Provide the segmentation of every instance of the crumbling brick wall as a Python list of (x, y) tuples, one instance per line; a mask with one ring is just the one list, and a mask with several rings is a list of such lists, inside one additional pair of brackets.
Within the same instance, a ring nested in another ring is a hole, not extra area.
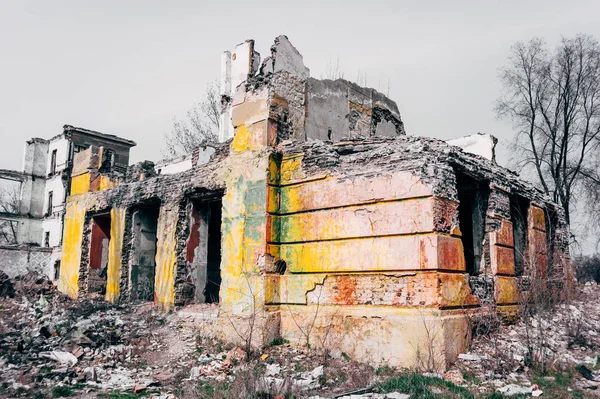
[[(133, 244), (132, 218), (135, 211), (139, 206), (154, 202), (160, 202), (161, 213), (169, 209), (179, 209), (179, 204), (189, 201), (190, 196), (202, 189), (208, 192), (223, 193), (227, 165), (228, 146), (223, 146), (213, 157), (213, 163), (200, 165), (192, 170), (172, 175), (158, 176), (150, 171), (147, 164), (142, 168), (132, 168), (132, 170), (140, 170), (142, 174), (130, 173), (128, 179), (112, 188), (101, 191), (89, 192), (69, 197), (67, 204), (67, 213), (65, 233), (65, 251), (61, 268), (60, 289), (72, 296), (87, 293), (87, 283), (92, 217), (97, 214), (110, 212), (115, 209), (122, 209), (124, 213), (116, 235), (122, 237), (122, 242), (113, 252), (119, 252), (119, 264), (113, 274), (119, 282), (113, 281), (112, 288), (107, 287), (107, 295), (114, 301), (130, 299), (132, 290), (129, 272), (131, 251)], [(168, 230), (164, 225), (158, 227), (165, 235), (157, 239), (159, 245), (175, 236), (176, 232)], [(181, 237), (184, 224), (177, 215), (174, 219), (179, 243), (184, 242), (185, 238)], [(168, 302), (167, 307), (172, 306), (176, 300), (165, 296), (158, 296)], [(177, 303), (185, 303), (187, 298), (178, 298)], [(163, 225), (173, 221), (164, 219)], [(78, 289), (71, 288), (74, 281)], [(173, 281), (163, 288), (168, 291), (168, 287)], [(111, 216), (111, 222), (116, 221)]]

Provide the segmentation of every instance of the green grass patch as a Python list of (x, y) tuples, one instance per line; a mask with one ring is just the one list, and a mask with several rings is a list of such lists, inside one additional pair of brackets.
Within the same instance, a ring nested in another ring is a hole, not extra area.
[(397, 371), (396, 367), (391, 367), (387, 365), (386, 365), (379, 367), (375, 370), (375, 374), (378, 376), (391, 376), (396, 375)]
[(274, 339), (267, 345), (270, 347), (278, 346), (281, 345), (289, 343), (290, 342), (286, 339), (279, 337)]
[(543, 396), (554, 398), (577, 399), (583, 398), (584, 396), (582, 391), (573, 389), (570, 392), (569, 389), (574, 379), (574, 375), (573, 371), (568, 370), (566, 371), (558, 372), (536, 373), (533, 374), (531, 379), (532, 383), (537, 384), (544, 393)]
[(137, 393), (129, 392), (114, 391), (107, 393), (97, 395), (101, 398), (112, 399), (137, 399), (145, 397), (153, 393), (157, 393), (154, 391), (146, 391)]
[(593, 367), (594, 370), (599, 370), (600, 368), (600, 355), (597, 355), (596, 357), (596, 361), (594, 366)]
[(381, 393), (387, 393), (397, 391), (411, 395), (411, 399), (437, 399), (441, 398), (450, 399), (475, 399), (474, 395), (467, 389), (456, 385), (448, 381), (435, 377), (424, 376), (420, 374), (404, 374), (392, 379), (378, 385), (377, 390)]
[(52, 389), (52, 396), (55, 398), (67, 397), (71, 397), (75, 396), (75, 392), (74, 391), (71, 387), (65, 386), (57, 386)]
[(463, 374), (463, 379), (467, 382), (473, 385), (479, 385), (481, 384), (481, 380), (471, 373), (465, 372)]

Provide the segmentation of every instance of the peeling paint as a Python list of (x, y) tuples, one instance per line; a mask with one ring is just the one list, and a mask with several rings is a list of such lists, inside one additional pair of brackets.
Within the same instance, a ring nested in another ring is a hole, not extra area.
[(120, 292), (120, 276), (122, 261), (123, 238), (124, 232), (125, 216), (126, 210), (122, 209), (112, 209), (110, 213), (111, 217), (111, 225), (109, 249), (109, 255), (106, 290), (106, 299), (108, 302), (115, 303), (118, 301)]

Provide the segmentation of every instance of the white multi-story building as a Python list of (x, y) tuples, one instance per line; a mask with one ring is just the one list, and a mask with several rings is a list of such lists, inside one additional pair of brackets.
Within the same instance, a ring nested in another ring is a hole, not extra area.
[[(130, 148), (136, 145), (135, 142), (115, 136), (69, 125), (65, 125), (62, 132), (49, 140), (34, 138), (26, 142), (23, 166), (23, 171), (0, 170), (0, 179), (11, 180), (20, 182), (18, 213), (0, 213), (0, 219), (10, 220), (17, 224), (15, 245), (3, 245), (0, 251), (10, 251), (3, 255), (7, 259), (13, 259), (2, 268), (30, 269), (30, 264), (24, 265), (22, 259), (27, 259), (26, 263), (30, 263), (31, 251), (37, 248), (52, 248), (39, 251), (51, 255), (36, 257), (48, 265), (39, 265), (52, 279), (59, 268), (61, 252), (66, 200), (71, 188), (73, 161), (75, 154), (92, 146), (104, 147), (104, 156), (108, 163), (106, 167), (116, 170), (125, 171), (128, 165)], [(28, 256), (22, 256), (25, 249)]]

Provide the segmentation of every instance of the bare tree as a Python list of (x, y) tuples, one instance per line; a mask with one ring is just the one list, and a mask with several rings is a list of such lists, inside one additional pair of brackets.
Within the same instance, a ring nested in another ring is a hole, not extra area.
[(501, 70), (500, 77), (504, 92), (497, 104), (496, 110), (499, 117), (511, 120), (517, 132), (516, 141), (521, 168), (532, 168), (542, 190), (564, 207), (567, 223), (571, 222), (571, 212), (573, 208), (573, 196), (579, 185), (585, 181), (597, 185), (600, 181), (589, 178), (600, 144), (600, 46), (592, 36), (579, 35), (574, 38), (563, 38), (553, 53), (547, 51), (545, 43), (537, 38), (525, 43), (520, 42), (513, 45), (508, 65)]
[(165, 141), (166, 147), (165, 151), (167, 156), (176, 156), (190, 153), (195, 149), (199, 147), (214, 147), (218, 140), (218, 135), (221, 110), (221, 101), (217, 83), (213, 82), (208, 85), (201, 101), (193, 106), (188, 110), (186, 118), (181, 120), (173, 119), (173, 130), (169, 133), (165, 134)]
[[(0, 213), (6, 213), (15, 214), (19, 212), (19, 191), (14, 187), (8, 187), (0, 186)], [(0, 243), (8, 244), (12, 244), (16, 243), (16, 236), (17, 222), (9, 220), (0, 220)]]

